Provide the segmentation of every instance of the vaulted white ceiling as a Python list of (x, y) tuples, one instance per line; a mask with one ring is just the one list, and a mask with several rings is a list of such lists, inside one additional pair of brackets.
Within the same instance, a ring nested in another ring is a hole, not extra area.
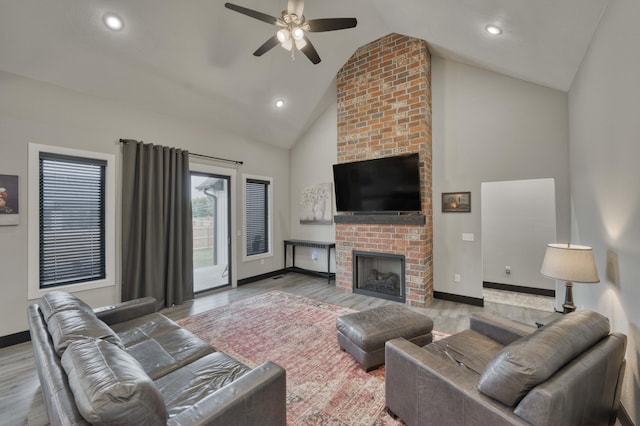
[[(275, 33), (273, 26), (226, 9), (222, 0), (1, 0), (0, 5), (0, 69), (83, 93), (122, 102), (135, 107), (183, 118), (195, 123), (207, 123), (254, 140), (286, 148), (295, 143), (332, 98), (331, 90), (336, 73), (358, 47), (389, 33), (395, 32), (427, 40), (432, 54), (463, 62), (564, 91), (568, 90), (609, 0), (306, 0), (304, 14), (309, 19), (337, 17), (357, 17), (359, 26), (353, 29), (309, 35), (323, 61), (315, 66), (298, 52), (293, 63), (288, 52), (278, 46), (260, 58), (251, 53)], [(236, 4), (276, 16), (287, 6), (287, 0), (232, 0)], [(103, 25), (102, 18), (107, 11), (123, 17), (125, 28), (119, 32), (112, 32)], [(490, 36), (484, 29), (487, 24), (497, 24), (505, 31), (499, 36)], [(277, 111), (272, 104), (277, 97), (286, 99), (286, 107)]]

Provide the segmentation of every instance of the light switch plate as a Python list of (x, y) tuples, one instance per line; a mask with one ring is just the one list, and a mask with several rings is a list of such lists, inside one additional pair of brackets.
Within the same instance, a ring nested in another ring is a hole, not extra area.
[(474, 234), (472, 233), (463, 233), (462, 236), (462, 240), (465, 241), (474, 241)]

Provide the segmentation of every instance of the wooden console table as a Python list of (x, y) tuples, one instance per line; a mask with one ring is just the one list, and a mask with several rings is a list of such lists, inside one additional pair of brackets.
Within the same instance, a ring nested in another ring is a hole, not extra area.
[[(335, 279), (335, 273), (330, 273), (330, 252), (333, 247), (335, 252), (335, 243), (329, 242), (312, 241), (304, 240), (297, 240), (294, 239), (290, 240), (284, 240), (284, 268), (285, 272), (291, 271), (315, 275), (326, 276), (329, 284), (332, 277)], [(301, 268), (295, 266), (295, 246), (326, 249), (327, 253), (327, 272), (314, 271), (312, 270)], [(292, 267), (287, 267), (287, 246), (292, 246)]]

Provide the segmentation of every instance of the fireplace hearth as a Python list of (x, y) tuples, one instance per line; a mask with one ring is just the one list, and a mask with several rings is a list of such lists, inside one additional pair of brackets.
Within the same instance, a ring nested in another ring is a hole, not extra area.
[(353, 292), (405, 303), (405, 256), (394, 254), (353, 251)]

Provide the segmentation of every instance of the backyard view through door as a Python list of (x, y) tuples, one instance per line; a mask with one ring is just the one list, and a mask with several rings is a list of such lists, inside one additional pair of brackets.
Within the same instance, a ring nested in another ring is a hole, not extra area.
[(230, 233), (230, 205), (229, 176), (191, 172), (191, 196), (192, 206), (193, 242), (194, 293), (201, 292), (230, 284)]

